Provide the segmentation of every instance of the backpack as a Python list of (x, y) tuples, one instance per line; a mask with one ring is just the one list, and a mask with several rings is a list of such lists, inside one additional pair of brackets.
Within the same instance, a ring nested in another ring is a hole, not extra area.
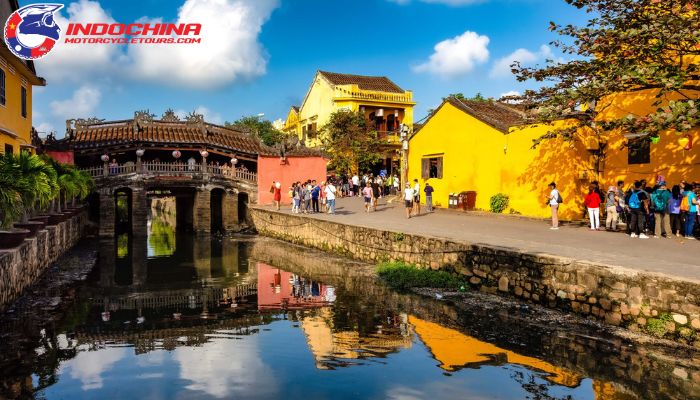
[(667, 202), (663, 201), (665, 200), (664, 192), (660, 191), (655, 191), (652, 195), (652, 199), (654, 206), (655, 210), (661, 212), (665, 210), (667, 205)]
[(680, 211), (685, 212), (689, 212), (690, 210), (690, 204), (689, 197), (688, 195), (684, 195), (682, 199), (680, 205)]
[(560, 193), (558, 191), (557, 203), (560, 204), (564, 202), (564, 201)]
[(630, 208), (637, 209), (641, 208), (641, 203), (637, 194), (641, 192), (639, 191), (632, 191), (632, 192), (627, 203)]

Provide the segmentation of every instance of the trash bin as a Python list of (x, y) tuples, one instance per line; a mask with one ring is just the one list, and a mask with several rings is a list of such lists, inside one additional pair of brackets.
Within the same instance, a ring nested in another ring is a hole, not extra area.
[(477, 191), (464, 191), (459, 194), (458, 199), (458, 208), (464, 211), (473, 211), (475, 208)]

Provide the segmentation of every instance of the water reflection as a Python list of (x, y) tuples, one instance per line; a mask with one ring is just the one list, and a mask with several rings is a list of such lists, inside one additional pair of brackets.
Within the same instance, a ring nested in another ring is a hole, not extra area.
[[(693, 398), (699, 394), (700, 369), (686, 363), (682, 367), (624, 345), (613, 349), (610, 341), (596, 341), (590, 337), (572, 338), (554, 330), (477, 309), (472, 313), (458, 312), (448, 304), (393, 292), (375, 282), (362, 266), (273, 241), (196, 238), (175, 234), (174, 225), (158, 222), (155, 226), (172, 227), (172, 235), (151, 229), (148, 241), (133, 241), (129, 236), (100, 244), (100, 262), (92, 277), (79, 291), (78, 301), (58, 324), (31, 341), (31, 351), (22, 356), (22, 365), (0, 380), (0, 397), (18, 398), (27, 395), (48, 398), (292, 398), (429, 398), (574, 399)], [(634, 374), (621, 371), (645, 368), (642, 380)], [(684, 368), (686, 379), (673, 375), (674, 368)]]

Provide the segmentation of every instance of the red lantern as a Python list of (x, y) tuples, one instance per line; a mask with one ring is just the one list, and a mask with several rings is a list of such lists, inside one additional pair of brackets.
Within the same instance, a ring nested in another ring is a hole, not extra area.
[(108, 162), (109, 160), (109, 156), (108, 154), (104, 154), (101, 156), (101, 160), (104, 162)]
[(172, 152), (172, 156), (176, 159), (179, 159), (181, 156), (181, 152), (179, 150), (175, 150)]

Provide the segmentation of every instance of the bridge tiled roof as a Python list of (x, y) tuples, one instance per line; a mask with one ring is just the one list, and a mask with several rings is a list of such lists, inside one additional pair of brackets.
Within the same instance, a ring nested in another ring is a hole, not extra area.
[(132, 120), (103, 122), (76, 127), (70, 131), (68, 140), (72, 148), (77, 151), (134, 145), (145, 145), (171, 147), (217, 148), (230, 151), (255, 155), (259, 154), (261, 150), (261, 143), (246, 133), (235, 129), (207, 123), (194, 124), (183, 121), (164, 121), (154, 120), (142, 125), (136, 123)]

